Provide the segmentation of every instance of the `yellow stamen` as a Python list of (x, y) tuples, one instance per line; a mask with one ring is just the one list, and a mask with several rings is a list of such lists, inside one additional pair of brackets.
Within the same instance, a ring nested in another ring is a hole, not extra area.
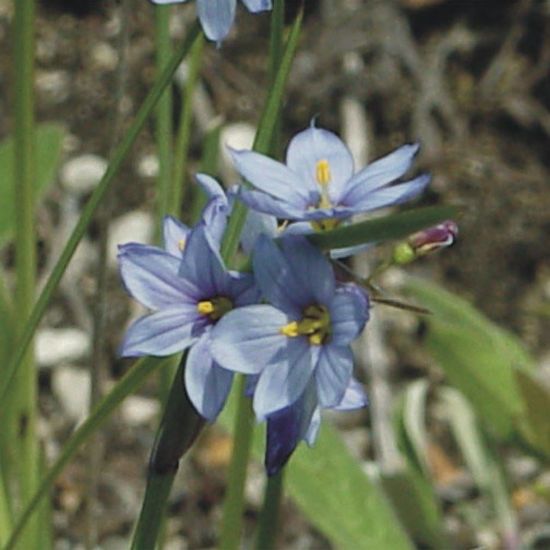
[(184, 249), (186, 244), (186, 240), (187, 239), (183, 238), (178, 241), (178, 246), (179, 250), (183, 252)]
[(210, 301), (206, 300), (207, 301), (202, 301), (197, 303), (197, 310), (200, 314), (204, 315), (208, 315), (214, 312), (215, 310), (214, 304)]
[(330, 183), (331, 179), (331, 174), (330, 165), (327, 159), (322, 159), (317, 162), (316, 167), (316, 179), (319, 184), (324, 186)]
[(298, 322), (294, 321), (280, 328), (281, 335), (282, 334), (289, 337), (295, 337), (299, 335), (299, 331)]
[(334, 229), (340, 225), (341, 220), (334, 218), (326, 218), (324, 219), (317, 220), (310, 222), (314, 230), (320, 232)]

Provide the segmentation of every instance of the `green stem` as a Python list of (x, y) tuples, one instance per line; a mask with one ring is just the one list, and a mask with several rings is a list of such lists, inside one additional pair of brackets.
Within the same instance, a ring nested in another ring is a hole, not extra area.
[(192, 48), (188, 65), (188, 72), (183, 91), (183, 103), (180, 117), (179, 126), (175, 149), (173, 169), (173, 179), (174, 183), (171, 201), (172, 207), (171, 212), (174, 216), (179, 217), (181, 206), (186, 197), (186, 189), (188, 188), (186, 175), (188, 162), (188, 156), (191, 139), (191, 135), (193, 116), (193, 98), (198, 79), (205, 39), (201, 37)]
[(14, 547), (25, 527), (43, 498), (49, 493), (55, 480), (74, 456), (79, 448), (98, 430), (122, 401), (129, 395), (135, 392), (145, 381), (149, 376), (159, 368), (166, 365), (169, 359), (147, 358), (138, 361), (97, 405), (83, 424), (76, 430), (65, 444), (61, 453), (55, 462), (49, 469), (18, 520), (3, 550), (10, 550)]
[[(35, 139), (34, 116), (34, 46), (35, 0), (19, 0), (15, 5), (15, 17), (14, 21), (15, 33), (14, 49), (15, 85), (14, 89), (15, 101), (15, 119), (14, 162), (15, 202), (13, 206), (17, 212), (15, 232), (16, 270), (15, 308), (16, 314), (16, 327), (18, 337), (22, 334), (33, 307), (36, 278), (36, 240), (34, 182), (35, 174), (34, 143)], [(18, 426), (19, 483), (22, 503), (26, 504), (34, 492), (38, 482), (38, 458), (39, 448), (36, 436), (37, 390), (36, 372), (32, 350), (30, 345), (22, 359), (14, 392), (17, 397), (15, 403), (15, 420)], [(28, 532), (24, 543), (27, 548), (35, 548), (37, 541), (37, 525), (36, 521)]]
[(277, 536), (279, 532), (279, 523), (280, 507), (284, 489), (284, 467), (275, 475), (268, 477), (264, 498), (264, 504), (260, 515), (256, 543), (256, 550), (271, 550), (276, 548)]
[(155, 548), (162, 527), (164, 515), (172, 484), (178, 469), (180, 459), (197, 437), (206, 422), (196, 411), (189, 399), (184, 385), (184, 368), (186, 357), (186, 353), (181, 360), (167, 400), (151, 456), (144, 499), (131, 546), (132, 550), (147, 550)]
[[(0, 383), (0, 403), (4, 401), (14, 375), (23, 359), (38, 325), (52, 296), (56, 289), (71, 258), (78, 244), (85, 233), (98, 207), (114, 179), (151, 112), (157, 103), (164, 89), (170, 82), (177, 68), (192, 46), (200, 31), (198, 24), (195, 24), (179, 50), (172, 58), (170, 62), (147, 96), (130, 128), (121, 144), (115, 150), (113, 157), (105, 174), (94, 191), (84, 209), (78, 222), (33, 309), (24, 331), (18, 342), (15, 353), (8, 365)], [(0, 409), (0, 419), (2, 414), (2, 409)]]
[(236, 382), (236, 391), (238, 400), (234, 431), (233, 450), (229, 469), (227, 485), (227, 492), (225, 496), (219, 548), (223, 550), (238, 550), (240, 541), (242, 525), (242, 514), (244, 506), (244, 487), (253, 434), (254, 418), (249, 399), (245, 397), (245, 391), (246, 379), (244, 375), (239, 375)]

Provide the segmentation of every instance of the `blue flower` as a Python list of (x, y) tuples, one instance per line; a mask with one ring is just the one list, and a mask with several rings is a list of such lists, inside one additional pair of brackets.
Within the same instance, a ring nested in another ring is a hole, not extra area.
[[(267, 427), (265, 465), (268, 475), (274, 475), (284, 466), (301, 440), (305, 440), (309, 447), (313, 445), (317, 437), (321, 421), (321, 408), (318, 404), (314, 383), (310, 382), (302, 395), (298, 400), (288, 407), (272, 414), (267, 417)], [(368, 402), (361, 385), (352, 377), (341, 401), (334, 409), (339, 410), (351, 410), (366, 406)]]
[(236, 309), (225, 315), (212, 330), (211, 351), (216, 361), (225, 368), (247, 374), (260, 374), (254, 394), (253, 404), (256, 415), (260, 421), (275, 412), (290, 406), (300, 398), (310, 380), (314, 379), (318, 402), (321, 407), (335, 407), (340, 403), (349, 384), (352, 372), (353, 358), (350, 344), (362, 330), (368, 318), (368, 303), (365, 294), (352, 284), (336, 284), (332, 267), (322, 253), (301, 236), (290, 236), (281, 238), (281, 248), (263, 234), (258, 238), (253, 255), (253, 269), (258, 287), (269, 304), (253, 305)]
[(258, 294), (251, 275), (241, 275), (226, 270), (206, 227), (203, 223), (184, 234), (186, 241), (179, 258), (159, 248), (132, 243), (119, 247), (120, 272), (125, 286), (130, 294), (153, 312), (137, 320), (129, 327), (121, 347), (121, 356), (141, 356), (145, 355), (166, 356), (190, 348), (185, 369), (185, 385), (191, 401), (201, 415), (210, 420), (215, 418), (223, 406), (231, 385), (233, 373), (221, 367), (214, 361), (210, 352), (210, 337), (212, 327), (231, 309), (257, 302)]
[[(210, 40), (218, 42), (222, 41), (228, 34), (235, 17), (236, 4), (236, 0), (196, 0), (198, 16), (205, 34)], [(271, 0), (242, 0), (250, 12), (255, 13), (263, 11), (271, 10), (272, 6)], [(185, 2), (187, 0), (151, 0), (157, 4), (169, 4)]]
[(343, 220), (355, 214), (367, 212), (408, 201), (421, 193), (430, 181), (429, 175), (423, 174), (409, 181), (390, 186), (408, 171), (418, 150), (418, 145), (405, 145), (355, 173), (352, 156), (348, 148), (334, 133), (313, 126), (297, 134), (290, 142), (284, 164), (252, 151), (232, 151), (232, 157), (237, 170), (255, 189), (240, 188), (238, 195), (250, 208), (285, 219), (310, 222), (315, 229), (322, 230), (334, 228)]

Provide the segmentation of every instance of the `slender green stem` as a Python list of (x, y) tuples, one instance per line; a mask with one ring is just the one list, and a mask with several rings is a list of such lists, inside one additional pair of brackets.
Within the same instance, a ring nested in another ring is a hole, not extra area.
[(242, 514), (244, 506), (244, 487), (246, 479), (246, 474), (252, 441), (254, 418), (249, 399), (244, 397), (245, 391), (246, 379), (243, 375), (239, 375), (236, 382), (236, 389), (238, 401), (234, 432), (233, 449), (228, 477), (227, 490), (225, 497), (219, 547), (222, 550), (238, 550), (240, 541), (242, 525)]
[[(35, 0), (19, 0), (15, 5), (15, 39), (14, 43), (15, 81), (15, 119), (14, 162), (15, 202), (13, 206), (17, 212), (15, 232), (16, 258), (16, 321), (18, 338), (22, 333), (33, 307), (36, 276), (36, 240), (34, 182), (35, 174), (34, 143), (35, 139), (34, 116), (34, 54)], [(17, 437), (20, 470), (19, 483), (22, 503), (26, 504), (34, 492), (38, 482), (39, 448), (36, 435), (37, 391), (36, 370), (34, 364), (33, 352), (30, 345), (27, 353), (23, 355), (14, 392), (17, 396), (15, 403), (15, 420), (18, 426)], [(32, 529), (28, 529), (24, 545), (28, 548), (35, 548), (37, 541), (37, 532), (38, 524), (34, 522)]]
[(0, 476), (0, 545), (2, 545), (6, 542), (8, 534), (11, 532), (12, 526), (12, 519), (9, 500), (5, 485), (5, 478), (2, 476)]
[(183, 103), (179, 123), (179, 127), (175, 149), (173, 169), (173, 195), (171, 199), (172, 209), (171, 213), (175, 216), (179, 218), (181, 206), (186, 197), (186, 189), (188, 188), (186, 175), (188, 162), (188, 156), (191, 139), (191, 135), (193, 116), (193, 99), (194, 93), (198, 80), (204, 45), (204, 38), (200, 37), (195, 44), (190, 53), (187, 76), (183, 90)]
[[(173, 193), (172, 188), (172, 159), (173, 137), (172, 98), (172, 89), (169, 84), (164, 90), (156, 108), (156, 134), (157, 152), (159, 160), (159, 172), (157, 180), (157, 208), (158, 234), (160, 235), (163, 217), (173, 209), (171, 202)], [(156, 71), (160, 76), (171, 59), (171, 42), (169, 32), (171, 5), (157, 6), (154, 11), (155, 16)]]
[[(227, 494), (224, 504), (220, 542), (220, 547), (224, 550), (236, 550), (239, 546), (241, 532), (246, 474), (253, 432), (253, 415), (249, 402), (244, 393), (244, 381), (241, 377), (237, 387), (239, 387), (237, 412), (235, 422), (233, 451), (229, 473)], [(276, 75), (272, 75), (273, 80), (255, 139), (253, 149), (258, 152), (268, 153), (273, 145), (281, 109), (284, 90), (299, 40), (302, 18), (302, 11), (297, 17), (291, 30), (282, 57), (272, 49), (271, 55), (277, 55), (280, 61)], [(222, 255), (225, 261), (234, 258), (248, 211), (242, 202), (237, 202), (233, 209), (222, 245)], [(274, 23), (271, 29), (282, 34), (283, 25)], [(275, 12), (275, 16), (281, 17), (280, 9)], [(277, 42), (272, 38), (272, 43)]]
[(268, 477), (264, 497), (264, 504), (260, 515), (256, 543), (256, 550), (272, 550), (276, 548), (277, 536), (279, 532), (279, 519), (281, 502), (284, 490), (284, 468), (273, 476)]
[[(159, 99), (164, 89), (170, 82), (177, 68), (191, 47), (200, 32), (199, 25), (195, 24), (179, 50), (173, 57), (163, 73), (149, 93), (136, 116), (134, 121), (122, 142), (115, 150), (113, 157), (105, 174), (94, 191), (84, 209), (78, 222), (33, 309), (24, 331), (18, 342), (14, 356), (8, 364), (4, 375), (0, 383), (0, 403), (4, 401), (14, 375), (24, 357), (36, 329), (52, 296), (56, 289), (71, 258), (78, 244), (85, 233), (98, 207), (119, 170), (146, 121)], [(0, 408), (0, 418), (3, 413)]]
[(184, 379), (184, 371), (186, 356), (184, 355), (180, 362), (167, 399), (160, 426), (157, 432), (155, 443), (151, 456), (144, 499), (134, 535), (131, 548), (135, 550), (147, 550), (155, 548), (162, 527), (164, 515), (172, 484), (178, 469), (180, 459), (197, 437), (206, 422), (195, 409), (190, 401), (185, 388)]
[(103, 424), (120, 403), (129, 395), (135, 392), (153, 372), (166, 365), (168, 359), (160, 359), (150, 357), (137, 362), (98, 404), (83, 424), (76, 430), (65, 444), (61, 453), (55, 462), (49, 469), (41, 481), (39, 486), (19, 518), (3, 550), (13, 549), (22, 532), (41, 501), (51, 489), (55, 480), (75, 455), (77, 451)]

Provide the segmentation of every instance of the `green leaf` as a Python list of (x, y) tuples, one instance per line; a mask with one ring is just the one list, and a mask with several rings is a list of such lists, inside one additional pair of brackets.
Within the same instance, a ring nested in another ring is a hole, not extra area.
[[(383, 494), (368, 478), (358, 463), (351, 455), (335, 429), (325, 422), (321, 429), (318, 439), (312, 449), (302, 444), (290, 459), (286, 474), (288, 491), (310, 521), (339, 548), (359, 549), (388, 548), (395, 550), (403, 548), (411, 548), (411, 544)], [(263, 445), (255, 445), (255, 451), (263, 455)]]
[(434, 314), (425, 318), (429, 328), (426, 343), (439, 365), (445, 372), (449, 381), (467, 397), (483, 420), (487, 429), (501, 437), (510, 437), (516, 417), (521, 416), (524, 408), (523, 400), (515, 380), (514, 368), (518, 366), (532, 368), (532, 360), (517, 338), (490, 321), (465, 300), (445, 291), (431, 283), (411, 278), (406, 284), (406, 290), (415, 296), (419, 303), (431, 310)]
[(369, 242), (402, 239), (417, 231), (437, 224), (448, 219), (456, 218), (459, 212), (457, 208), (452, 206), (435, 206), (415, 209), (372, 219), (350, 225), (337, 228), (333, 230), (315, 233), (307, 236), (313, 243), (324, 249), (332, 249), (358, 245)]
[(525, 417), (519, 420), (519, 429), (522, 436), (527, 442), (531, 446), (543, 454), (550, 459), (550, 424), (548, 420), (548, 413), (550, 401), (550, 388), (539, 381), (531, 373), (518, 368), (515, 372), (516, 381), (525, 403)]
[[(38, 199), (49, 185), (54, 182), (55, 174), (61, 156), (62, 144), (65, 132), (61, 126), (54, 124), (42, 124), (36, 128), (36, 146), (35, 150), (36, 160), (36, 198)], [(14, 205), (14, 168), (13, 164), (14, 158), (14, 145), (13, 138), (9, 137), (0, 144), (0, 183), (0, 205), (2, 205), (3, 213), (0, 217), (0, 246), (13, 236), (15, 220), (15, 211), (7, 205)]]
[[(286, 490), (312, 524), (338, 547), (357, 550), (379, 548), (406, 549), (411, 548), (411, 544), (383, 494), (369, 479), (357, 461), (353, 458), (336, 430), (325, 421), (321, 428), (319, 436), (312, 449), (301, 443), (285, 468), (285, 480)], [(224, 428), (231, 429), (238, 396), (233, 393), (219, 419)], [(255, 458), (263, 463), (265, 448), (265, 423), (254, 434), (253, 451)]]

